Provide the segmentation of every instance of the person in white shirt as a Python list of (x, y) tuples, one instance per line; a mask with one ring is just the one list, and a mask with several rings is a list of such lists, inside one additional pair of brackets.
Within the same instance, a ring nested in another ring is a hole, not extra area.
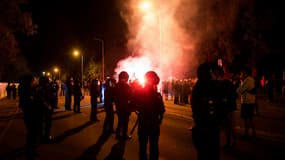
[(254, 121), (253, 123), (254, 110), (256, 103), (256, 92), (255, 81), (251, 74), (251, 70), (249, 69), (245, 69), (241, 71), (241, 79), (243, 80), (240, 86), (236, 90), (239, 95), (240, 95), (241, 99), (241, 117), (244, 121), (244, 132), (243, 136), (244, 138), (248, 138), (249, 134), (249, 128), (253, 129), (252, 130), (252, 136), (255, 137), (256, 135)]

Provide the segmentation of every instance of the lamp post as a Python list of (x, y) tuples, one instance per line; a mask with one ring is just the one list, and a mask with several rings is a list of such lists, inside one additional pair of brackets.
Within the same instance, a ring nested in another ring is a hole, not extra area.
[(73, 56), (77, 56), (81, 55), (81, 87), (83, 87), (83, 65), (84, 59), (83, 61), (84, 58), (82, 53), (78, 53), (80, 52), (78, 50), (74, 50), (73, 54), (75, 55)]
[(104, 62), (105, 64), (104, 55), (104, 40), (103, 40), (99, 38), (94, 37), (93, 39), (96, 41), (99, 41), (101, 44), (101, 49), (102, 63), (102, 81), (104, 81), (105, 74), (104, 76), (105, 65)]

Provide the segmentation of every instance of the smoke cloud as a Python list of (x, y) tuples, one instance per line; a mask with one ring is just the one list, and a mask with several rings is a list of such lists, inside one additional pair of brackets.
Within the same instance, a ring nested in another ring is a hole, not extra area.
[[(229, 1), (217, 0), (215, 1), (201, 0), (119, 0), (119, 6), (122, 16), (128, 25), (129, 34), (127, 35), (128, 41), (128, 49), (131, 56), (118, 62), (115, 72), (117, 73), (123, 70), (128, 70), (142, 67), (146, 69), (156, 71), (162, 79), (166, 79), (170, 77), (179, 78), (184, 78), (196, 75), (196, 68), (199, 63), (209, 57), (210, 50), (204, 49), (209, 47), (214, 41), (218, 39), (221, 33), (226, 34), (233, 30), (235, 26), (237, 14), (239, 10), (240, 2), (237, 0)], [(141, 66), (131, 67), (146, 61), (149, 63), (145, 63)], [(132, 75), (135, 71), (133, 70), (128, 73)], [(144, 2), (148, 3), (142, 4)]]

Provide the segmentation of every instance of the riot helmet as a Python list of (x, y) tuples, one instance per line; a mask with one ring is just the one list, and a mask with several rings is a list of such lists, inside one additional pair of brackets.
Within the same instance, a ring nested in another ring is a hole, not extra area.
[(202, 64), (198, 67), (197, 72), (197, 76), (199, 80), (210, 80), (212, 79), (212, 75), (211, 75), (215, 70), (216, 72), (216, 70), (218, 66), (214, 63), (210, 62), (207, 62)]
[(148, 71), (145, 75), (145, 83), (148, 84), (158, 85), (160, 81), (160, 79), (156, 72), (152, 71)]
[(125, 71), (123, 71), (119, 73), (119, 81), (128, 81), (129, 77), (129, 74)]

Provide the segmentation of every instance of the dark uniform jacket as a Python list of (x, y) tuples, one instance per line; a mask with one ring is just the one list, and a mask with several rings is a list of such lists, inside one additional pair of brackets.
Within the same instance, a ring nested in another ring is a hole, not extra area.
[(161, 124), (162, 119), (165, 111), (165, 106), (164, 106), (161, 94), (155, 91), (150, 88), (144, 88), (140, 94), (138, 95), (140, 95), (137, 100), (139, 104), (137, 109), (139, 113), (139, 123), (140, 127), (146, 128), (150, 128), (155, 127)]
[(194, 121), (197, 127), (198, 126), (214, 126), (218, 125), (222, 117), (222, 112), (220, 95), (218, 93), (218, 83), (215, 81), (202, 81), (198, 80), (193, 88), (193, 90), (191, 100), (191, 104)]
[(126, 83), (118, 82), (115, 86), (114, 90), (115, 96), (114, 94), (116, 107), (117, 112), (122, 112), (129, 113), (133, 110), (132, 109), (130, 105), (131, 94), (131, 90), (130, 86)]

